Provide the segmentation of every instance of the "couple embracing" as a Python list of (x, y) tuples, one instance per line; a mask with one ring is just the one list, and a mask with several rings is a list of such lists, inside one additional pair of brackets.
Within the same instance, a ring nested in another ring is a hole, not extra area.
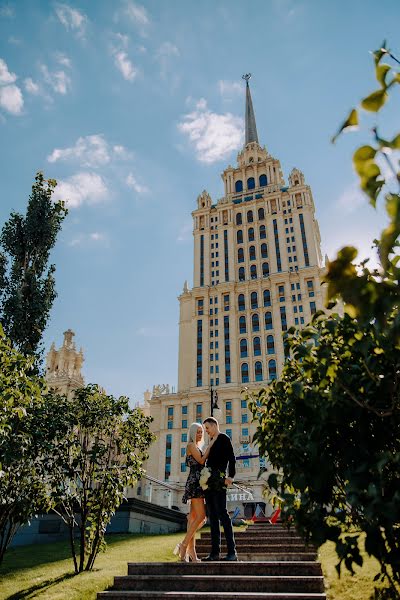
[[(223, 527), (227, 545), (227, 555), (221, 560), (230, 561), (236, 561), (237, 557), (234, 537), (231, 520), (228, 514), (226, 492), (227, 488), (232, 482), (235, 475), (235, 458), (231, 441), (229, 437), (220, 431), (218, 422), (214, 417), (209, 417), (201, 423), (194, 423), (190, 426), (188, 443), (186, 453), (186, 463), (190, 469), (183, 498), (184, 503), (190, 502), (190, 511), (188, 517), (188, 526), (186, 536), (175, 550), (181, 561), (191, 560), (199, 563), (195, 547), (195, 535), (197, 530), (204, 525), (206, 518), (206, 507), (209, 519), (211, 531), (211, 553), (202, 561), (220, 561), (220, 551), (221, 541), (220, 522)], [(208, 447), (203, 449), (204, 428), (210, 439)]]

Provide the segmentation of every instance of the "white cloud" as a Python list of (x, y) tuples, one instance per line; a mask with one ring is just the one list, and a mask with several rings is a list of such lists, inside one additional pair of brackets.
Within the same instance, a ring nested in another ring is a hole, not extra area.
[(42, 64), (40, 67), (44, 80), (55, 92), (64, 95), (70, 90), (71, 86), (71, 80), (69, 76), (63, 70), (59, 71), (49, 72), (47, 65)]
[(126, 52), (122, 51), (114, 51), (114, 61), (117, 68), (121, 73), (124, 78), (129, 81), (133, 81), (137, 75), (138, 71), (137, 70), (129, 58)]
[(91, 172), (80, 172), (64, 180), (59, 181), (56, 190), (56, 199), (64, 200), (69, 207), (78, 207), (83, 204), (95, 204), (104, 200), (108, 193), (107, 187), (103, 179), (99, 174)]
[(222, 97), (228, 98), (243, 93), (243, 87), (240, 83), (235, 81), (219, 80), (218, 83), (218, 88), (220, 93)]
[(237, 150), (243, 142), (243, 120), (240, 118), (229, 113), (221, 114), (214, 113), (208, 109), (206, 103), (203, 98), (196, 106), (196, 110), (188, 114), (184, 115), (182, 122), (178, 124), (178, 128), (182, 133), (186, 134), (195, 149), (197, 158), (202, 162), (211, 163), (221, 160), (227, 157), (233, 150)]
[(78, 37), (84, 37), (87, 23), (87, 16), (76, 9), (69, 6), (69, 5), (60, 3), (56, 4), (55, 11), (57, 16), (60, 21), (68, 31), (70, 30), (77, 34)]
[(5, 4), (1, 6), (0, 7), (0, 17), (7, 18), (14, 18), (15, 16), (15, 10), (13, 6), (9, 4)]
[(83, 233), (79, 234), (68, 242), (68, 246), (81, 246), (81, 245), (93, 242), (96, 243), (103, 243), (103, 244), (107, 242), (107, 237), (104, 233), (98, 232), (94, 232), (90, 233)]
[(79, 137), (74, 146), (63, 148), (55, 148), (47, 158), (48, 162), (53, 163), (60, 161), (77, 161), (81, 166), (95, 168), (106, 165), (111, 162), (114, 158), (126, 160), (132, 158), (132, 154), (122, 145), (115, 145), (111, 146), (102, 134), (97, 134), (84, 137)]
[(79, 138), (78, 139), (74, 146), (65, 148), (56, 148), (47, 158), (48, 162), (53, 163), (59, 161), (77, 160), (82, 166), (89, 167), (96, 167), (110, 163), (110, 156), (108, 144), (107, 142), (101, 134), (98, 134)]
[(124, 146), (120, 145), (114, 145), (112, 149), (114, 154), (116, 158), (119, 158), (125, 160), (129, 160), (133, 158), (134, 157), (133, 153), (127, 150)]
[(123, 48), (127, 48), (129, 44), (129, 38), (127, 35), (119, 33), (115, 33), (115, 37), (119, 45)]
[(23, 107), (24, 102), (23, 98), (22, 93), (19, 87), (15, 85), (8, 85), (0, 88), (0, 107), (12, 114), (17, 115), (21, 114)]
[(141, 26), (148, 26), (150, 22), (146, 9), (141, 5), (135, 3), (129, 0), (126, 4), (125, 13), (131, 20), (134, 24)]
[(19, 45), (22, 43), (21, 39), (17, 38), (13, 36), (9, 36), (8, 41), (8, 43), (18, 46)]
[(68, 57), (64, 54), (60, 52), (56, 52), (55, 54), (55, 58), (56, 60), (59, 64), (68, 68), (71, 68), (71, 61), (69, 57)]
[(145, 186), (139, 184), (137, 180), (132, 173), (129, 173), (129, 174), (126, 179), (126, 184), (133, 189), (138, 193), (141, 194), (148, 193), (149, 189)]
[(89, 234), (89, 238), (94, 241), (101, 241), (105, 239), (105, 234), (98, 232), (94, 232)]
[(10, 72), (6, 63), (3, 59), (0, 58), (0, 85), (9, 84), (13, 83), (16, 81), (17, 77), (15, 74)]
[(26, 78), (24, 81), (26, 91), (31, 94), (34, 95), (40, 95), (40, 93), (41, 93), (39, 84), (35, 83), (32, 79), (33, 78)]

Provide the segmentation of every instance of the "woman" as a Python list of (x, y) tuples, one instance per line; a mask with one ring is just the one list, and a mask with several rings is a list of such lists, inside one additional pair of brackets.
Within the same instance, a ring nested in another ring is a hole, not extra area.
[(204, 492), (199, 483), (200, 475), (202, 469), (206, 461), (213, 442), (210, 443), (204, 453), (203, 450), (203, 443), (204, 431), (203, 426), (199, 423), (192, 423), (189, 429), (189, 439), (186, 451), (186, 464), (189, 466), (190, 470), (185, 487), (185, 491), (182, 500), (185, 504), (190, 500), (190, 511), (188, 517), (188, 526), (186, 535), (182, 542), (176, 546), (174, 553), (179, 555), (180, 561), (186, 561), (188, 556), (193, 562), (200, 562), (195, 549), (195, 537), (196, 531), (206, 522), (206, 516), (204, 496)]

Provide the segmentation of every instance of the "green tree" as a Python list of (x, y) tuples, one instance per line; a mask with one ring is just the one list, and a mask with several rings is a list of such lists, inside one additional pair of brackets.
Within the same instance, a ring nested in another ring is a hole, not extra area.
[(67, 211), (62, 201), (53, 202), (52, 197), (57, 183), (54, 179), (45, 180), (42, 173), (38, 172), (29, 198), (26, 216), (13, 212), (1, 231), (0, 241), (0, 321), (6, 334), (11, 340), (13, 345), (25, 355), (40, 354), (40, 342), (49, 317), (50, 310), (56, 296), (54, 275), (55, 265), (48, 266), (50, 252), (54, 246)]
[(32, 433), (36, 432), (32, 424), (32, 417), (36, 410), (43, 402), (42, 394), (45, 388), (45, 382), (40, 378), (32, 375), (33, 357), (25, 357), (13, 348), (0, 326), (0, 396), (1, 400), (0, 421), (0, 565), (6, 550), (19, 526), (27, 522), (35, 512), (47, 504), (45, 487), (43, 483), (41, 461), (34, 447)]
[[(380, 578), (388, 577), (392, 586), (391, 597), (398, 597), (400, 577), (400, 303), (398, 240), (400, 231), (399, 165), (394, 162), (393, 153), (400, 148), (400, 133), (385, 140), (374, 127), (372, 142), (357, 149), (352, 160), (362, 188), (373, 207), (383, 196), (389, 223), (375, 243), (379, 256), (379, 268), (368, 268), (368, 261), (355, 265), (357, 250), (351, 246), (343, 248), (328, 266), (326, 280), (331, 310), (339, 297), (345, 302), (345, 315), (316, 313), (311, 324), (302, 331), (289, 330), (290, 357), (285, 364), (281, 378), (253, 397), (252, 410), (259, 422), (255, 438), (275, 471), (268, 479), (269, 486), (282, 506), (284, 519), (293, 521), (304, 535), (317, 545), (333, 539), (339, 559), (338, 570), (343, 562), (351, 572), (354, 564), (362, 564), (359, 548), (360, 532), (365, 532), (365, 551), (377, 558), (381, 566)], [(361, 108), (377, 113), (388, 100), (390, 90), (400, 83), (400, 75), (392, 65), (399, 62), (384, 45), (374, 55), (376, 77), (380, 88), (361, 101)], [(358, 124), (360, 109), (354, 107), (337, 134)], [(383, 163), (389, 169), (389, 178), (383, 175)]]
[[(105, 546), (104, 534), (112, 516), (124, 498), (124, 488), (136, 482), (143, 473), (143, 462), (147, 456), (146, 452), (153, 438), (149, 427), (151, 420), (138, 409), (130, 409), (128, 397), (115, 398), (105, 393), (96, 385), (89, 385), (76, 391), (73, 399), (64, 402), (58, 415), (54, 415), (54, 407), (47, 404), (42, 404), (42, 414), (38, 418), (44, 425), (49, 422), (60, 421), (56, 428), (63, 429), (62, 435), (47, 446), (47, 454), (50, 462), (49, 466), (48, 489), (53, 510), (58, 513), (69, 527), (72, 556), (76, 573), (92, 569), (97, 555)], [(75, 545), (78, 537), (78, 551)]]

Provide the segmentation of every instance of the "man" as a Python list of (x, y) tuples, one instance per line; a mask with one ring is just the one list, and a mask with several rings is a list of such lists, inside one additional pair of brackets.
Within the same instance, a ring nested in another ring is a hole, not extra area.
[[(235, 458), (230, 438), (219, 430), (219, 423), (215, 418), (209, 417), (203, 421), (206, 432), (211, 440), (215, 439), (209, 454), (206, 465), (211, 473), (208, 483), (208, 488), (205, 493), (206, 504), (208, 513), (211, 531), (211, 552), (203, 561), (219, 561), (221, 539), (220, 522), (223, 527), (227, 545), (227, 555), (221, 560), (228, 561), (237, 561), (236, 549), (231, 520), (227, 511), (226, 488), (232, 484), (235, 474)], [(228, 476), (225, 475), (228, 467)]]

